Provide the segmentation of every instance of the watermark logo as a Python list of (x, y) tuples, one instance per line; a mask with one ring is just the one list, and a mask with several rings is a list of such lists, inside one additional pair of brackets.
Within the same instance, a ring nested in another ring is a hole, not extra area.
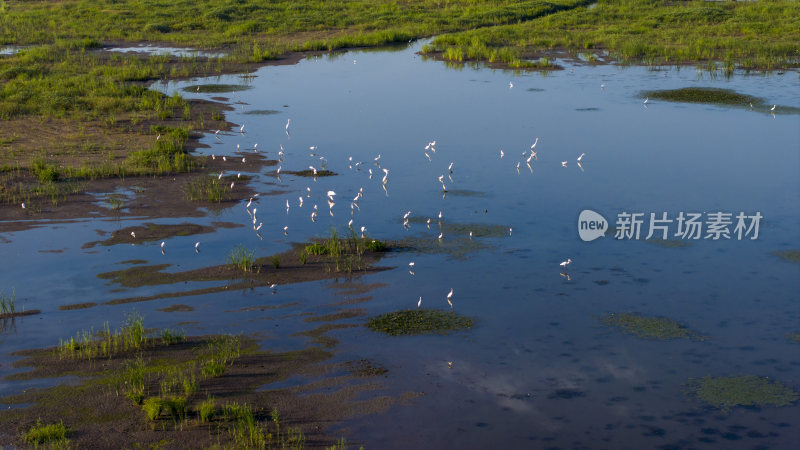
[[(759, 211), (749, 214), (742, 211), (737, 214), (719, 211), (703, 213), (697, 212), (681, 212), (671, 217), (667, 212), (653, 213), (629, 212), (625, 211), (618, 214), (613, 228), (614, 238), (618, 240), (644, 240), (655, 239), (666, 240), (670, 239), (685, 240), (756, 240), (759, 235), (760, 222), (763, 217)], [(609, 229), (609, 222), (600, 214), (591, 210), (582, 210), (578, 219), (578, 230), (581, 240), (588, 242), (604, 236)]]
[(584, 241), (588, 242), (604, 236), (606, 231), (608, 228), (608, 221), (600, 214), (589, 209), (581, 211), (578, 220), (578, 230), (580, 238)]

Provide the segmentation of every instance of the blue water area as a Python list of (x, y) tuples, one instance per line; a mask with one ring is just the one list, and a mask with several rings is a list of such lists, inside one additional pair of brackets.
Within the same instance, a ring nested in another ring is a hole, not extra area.
[[(18, 320), (1, 335), (0, 375), (12, 374), (13, 350), (50, 346), (80, 330), (118, 324), (132, 311), (142, 314), (148, 327), (182, 327), (189, 333), (258, 333), (265, 349), (288, 350), (313, 344), (295, 333), (320, 325), (305, 319), (355, 308), (358, 314), (335, 322), (360, 325), (371, 315), (415, 307), (420, 296), (427, 308), (449, 309), (445, 296), (452, 288), (455, 311), (475, 318), (474, 329), (445, 336), (387, 337), (359, 327), (334, 330), (336, 361), (368, 359), (389, 369), (375, 395), (415, 394), (384, 412), (350, 419), (328, 430), (371, 448), (697, 447), (751, 448), (756, 446), (799, 447), (800, 407), (714, 409), (688, 394), (687, 381), (704, 376), (758, 374), (800, 389), (799, 347), (785, 336), (799, 331), (798, 266), (773, 254), (800, 247), (800, 116), (781, 113), (781, 107), (800, 107), (800, 82), (796, 73), (765, 75), (737, 73), (726, 79), (688, 68), (655, 68), (561, 62), (565, 70), (520, 73), (476, 67), (453, 67), (419, 56), (417, 44), (391, 51), (355, 51), (258, 69), (249, 80), (250, 90), (220, 94), (184, 93), (183, 88), (205, 83), (242, 84), (236, 75), (158, 84), (154, 88), (196, 99), (223, 95), (235, 109), (226, 113), (235, 128), (205, 137), (199, 153), (241, 157), (257, 151), (281, 162), (253, 174), (256, 192), (284, 191), (255, 198), (262, 236), (255, 234), (244, 202), (199, 218), (99, 218), (49, 223), (2, 234), (0, 290), (15, 289), (18, 304), (44, 312)], [(125, 288), (96, 274), (140, 264), (168, 264), (167, 273), (221, 264), (233, 246), (242, 245), (263, 256), (286, 250), (291, 243), (329, 235), (332, 226), (344, 233), (351, 218), (354, 231), (382, 240), (414, 239), (425, 251), (390, 252), (379, 264), (394, 268), (372, 275), (343, 275), (339, 279), (124, 304), (102, 305), (112, 299), (219, 286), (221, 281)], [(602, 214), (613, 228), (620, 213), (669, 214), (719, 212), (762, 216), (757, 239), (682, 240), (683, 247), (645, 241), (647, 220), (640, 240), (615, 240), (612, 234), (588, 243), (578, 238), (578, 214), (586, 208)], [(157, 243), (83, 247), (84, 243), (106, 239), (111, 232), (148, 221), (164, 224), (230, 222), (243, 225), (208, 234), (169, 238), (163, 256)], [(643, 340), (606, 326), (599, 319), (606, 313), (631, 312), (674, 319), (709, 337), (705, 340)], [(779, 105), (774, 112), (737, 107), (644, 100), (640, 92), (685, 87), (726, 88)], [(331, 169), (338, 175), (314, 179), (275, 172), (304, 170), (310, 167)], [(88, 309), (61, 312), (57, 307), (82, 301), (102, 304)], [(195, 311), (166, 313), (157, 310), (178, 303), (191, 305)], [(23, 385), (3, 381), (0, 394), (16, 393)], [(525, 164), (535, 139), (537, 158)], [(335, 206), (327, 203), (328, 190), (336, 191)], [(352, 201), (361, 188), (364, 195), (350, 211)], [(410, 211), (411, 222), (404, 228), (403, 215)], [(316, 222), (310, 217), (314, 204), (319, 212)], [(229, 174), (241, 170), (232, 159)], [(573, 260), (565, 271), (558, 263)]]

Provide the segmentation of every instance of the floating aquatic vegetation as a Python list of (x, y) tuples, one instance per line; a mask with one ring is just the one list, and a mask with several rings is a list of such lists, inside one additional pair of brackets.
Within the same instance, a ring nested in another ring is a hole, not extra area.
[[(655, 99), (673, 102), (707, 104), (723, 106), (736, 106), (749, 108), (751, 104), (753, 109), (760, 112), (771, 112), (772, 104), (767, 104), (764, 99), (727, 89), (704, 87), (688, 87), (677, 89), (647, 91), (641, 92), (640, 96)], [(800, 108), (779, 105), (775, 109), (775, 114), (796, 114), (800, 113)]]
[(779, 251), (773, 252), (773, 254), (787, 261), (800, 264), (800, 250), (787, 250), (785, 251)]
[(618, 314), (612, 313), (604, 316), (601, 320), (605, 325), (618, 328), (625, 333), (634, 335), (643, 339), (656, 340), (666, 340), (682, 338), (703, 340), (704, 338), (692, 330), (669, 318), (644, 316), (634, 313), (622, 313)]
[(281, 173), (284, 174), (289, 174), (304, 177), (321, 177), (334, 176), (338, 174), (330, 170), (325, 169), (317, 170), (316, 174), (310, 169), (299, 171), (290, 171), (286, 170)]
[(411, 237), (403, 239), (394, 243), (394, 247), (424, 254), (445, 254), (455, 259), (464, 259), (470, 254), (489, 248), (489, 246), (476, 239), (471, 239), (463, 237), (448, 237), (449, 235), (445, 232), (445, 237), (439, 241), (435, 236), (425, 237)]
[(791, 405), (800, 397), (800, 393), (779, 382), (771, 380), (767, 377), (762, 377), (751, 375), (740, 376), (720, 377), (706, 376), (700, 379), (692, 380), (688, 383), (690, 393), (702, 401), (718, 408), (727, 409), (737, 406), (774, 406), (778, 407)]
[(475, 324), (471, 318), (452, 312), (430, 309), (417, 309), (392, 312), (377, 316), (369, 320), (366, 325), (371, 330), (385, 333), (393, 336), (404, 335), (435, 334), (444, 334), (453, 331), (471, 328)]

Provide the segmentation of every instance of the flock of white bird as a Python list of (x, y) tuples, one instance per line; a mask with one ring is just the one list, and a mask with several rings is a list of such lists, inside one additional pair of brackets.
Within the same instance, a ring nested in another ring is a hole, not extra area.
[[(259, 199), (259, 194), (255, 193), (245, 204), (245, 209), (257, 237), (263, 240), (261, 230), (264, 224), (258, 217), (258, 210), (255, 206)], [(307, 167), (314, 182), (316, 182), (320, 170), (325, 170), (328, 160), (317, 153), (318, 145), (309, 146), (309, 157), (319, 159), (320, 169), (311, 164)], [(364, 197), (364, 188), (361, 186), (350, 202), (350, 218), (347, 224), (349, 229), (354, 230), (353, 225), (356, 210), (360, 211), (359, 200)], [(528, 150), (522, 152), (522, 158), (528, 168), (533, 172), (532, 162), (538, 159), (536, 148), (539, 141), (538, 136)], [(374, 164), (383, 174), (380, 185), (388, 197), (389, 170), (381, 166), (381, 153), (372, 159)], [(334, 209), (337, 193), (333, 190), (327, 190), (324, 197), (327, 201), (330, 216), (334, 217)], [(431, 154), (436, 153), (437, 140), (430, 140), (424, 147), (424, 156), (432, 163)], [(280, 180), (282, 166), (286, 153), (282, 144), (279, 144), (278, 159), (279, 165), (273, 174)], [(347, 161), (349, 170), (360, 172), (365, 162), (354, 161), (351, 155)], [(558, 265), (562, 270), (561, 275), (570, 278), (567, 269), (573, 261), (569, 258)], [(437, 177), (443, 196), (448, 192), (444, 179), (446, 174), (442, 174)], [(310, 218), (313, 223), (318, 220), (319, 209), (317, 204), (313, 204)], [(447, 167), (446, 173), (450, 183), (454, 182), (452, 177), (455, 162), (451, 161)], [(440, 242), (445, 237), (440, 227), (443, 214), (440, 210), (437, 216), (440, 230), (437, 238)], [(452, 287), (445, 298), (451, 309), (453, 308), (453, 299), (454, 291)], [(287, 138), (291, 139), (291, 119), (287, 119), (284, 129)], [(412, 211), (407, 211), (403, 216), (403, 227), (407, 229)], [(212, 134), (221, 144), (223, 132), (219, 128)], [(223, 163), (236, 162), (239, 158), (220, 156)], [(576, 161), (579, 168), (583, 170), (581, 163), (586, 154), (581, 152)], [(297, 199), (298, 208), (304, 207), (304, 198), (301, 194)], [(166, 240), (160, 243), (160, 252), (166, 255)], [(305, 198), (312, 199), (312, 189), (307, 185)], [(285, 200), (286, 215), (290, 213), (291, 205), (289, 199)], [(409, 265), (409, 274), (414, 275), (415, 262), (411, 261)], [(366, 238), (366, 226), (360, 226), (360, 236)], [(245, 136), (245, 125), (241, 124), (238, 129), (240, 135)], [(259, 153), (257, 142), (248, 151)], [(194, 249), (196, 253), (200, 253), (200, 242), (195, 242)], [(373, 177), (373, 168), (368, 168), (367, 173), (370, 181)], [(285, 237), (289, 232), (289, 225), (285, 225), (282, 230)], [(242, 154), (241, 144), (236, 144), (236, 153)], [(417, 302), (417, 309), (423, 304), (421, 295)], [(225, 170), (216, 175), (219, 180), (223, 178)], [(519, 172), (522, 161), (516, 163), (516, 171)], [(505, 153), (501, 148), (499, 154), (501, 159), (505, 157)], [(427, 228), (430, 229), (431, 218), (426, 219)], [(561, 161), (561, 167), (567, 167), (568, 161)], [(236, 182), (231, 182), (229, 188), (233, 191)], [(242, 164), (246, 163), (246, 157), (242, 156), (240, 160)], [(130, 232), (131, 239), (136, 239), (135, 232)], [(275, 292), (277, 285), (273, 283), (270, 287)], [(212, 160), (217, 160), (217, 155), (211, 154)], [(473, 234), (471, 230), (468, 237), (472, 240)], [(513, 233), (513, 229), (509, 227), (509, 236)], [(237, 172), (237, 178), (241, 177), (241, 172)], [(509, 87), (513, 89), (513, 84), (509, 82)], [(647, 104), (648, 98), (643, 103)]]

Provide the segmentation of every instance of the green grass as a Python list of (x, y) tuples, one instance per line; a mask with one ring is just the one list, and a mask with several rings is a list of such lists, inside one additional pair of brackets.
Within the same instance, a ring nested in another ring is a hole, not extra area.
[(60, 422), (55, 424), (43, 424), (38, 419), (37, 422), (31, 429), (24, 433), (23, 437), (25, 442), (33, 445), (38, 448), (39, 445), (48, 444), (53, 447), (64, 447), (69, 444), (67, 438), (71, 431)]
[(164, 401), (159, 397), (150, 397), (145, 400), (142, 404), (142, 408), (148, 417), (151, 421), (155, 421), (160, 415), (164, 409)]
[(237, 246), (229, 252), (228, 261), (231, 266), (245, 272), (253, 272), (255, 268), (255, 251), (250, 251), (241, 246)]
[(184, 185), (184, 192), (186, 199), (193, 201), (200, 201), (212, 203), (220, 203), (228, 198), (229, 190), (227, 187), (228, 183), (220, 179), (216, 176), (205, 176), (203, 177), (195, 178)]
[(11, 315), (15, 314), (16, 312), (15, 290), (12, 289), (11, 295), (8, 295), (3, 292), (0, 292), (0, 316)]
[(208, 399), (202, 402), (198, 410), (199, 415), (201, 422), (210, 422), (214, 417), (217, 413), (216, 399), (209, 397)]
[(414, 309), (387, 313), (371, 318), (366, 325), (369, 329), (395, 336), (404, 335), (433, 334), (443, 334), (453, 331), (472, 328), (475, 322), (470, 318), (451, 311), (444, 311), (429, 309)]
[[(574, 54), (587, 50), (606, 49), (615, 58), (624, 62), (654, 64), (712, 63), (704, 67), (729, 72), (735, 67), (747, 69), (772, 69), (798, 65), (800, 61), (800, 25), (800, 3), (788, 0), (749, 2), (707, 2), (700, 0), (673, 2), (614, 0), (598, 0), (593, 8), (582, 7), (594, 2), (571, 2), (580, 7), (544, 15), (540, 18), (516, 24), (490, 27), (439, 36), (423, 52), (438, 53), (444, 60), (459, 61), (470, 59), (505, 63), (512, 67), (517, 67), (538, 52), (562, 47)], [(540, 8), (556, 7), (542, 2)]]
[(737, 406), (756, 406), (761, 407), (770, 406), (777, 407), (793, 405), (800, 397), (800, 393), (781, 383), (765, 377), (748, 375), (744, 376), (717, 377), (707, 376), (697, 380), (690, 381), (689, 386), (690, 392), (702, 401), (718, 408), (727, 409)]

